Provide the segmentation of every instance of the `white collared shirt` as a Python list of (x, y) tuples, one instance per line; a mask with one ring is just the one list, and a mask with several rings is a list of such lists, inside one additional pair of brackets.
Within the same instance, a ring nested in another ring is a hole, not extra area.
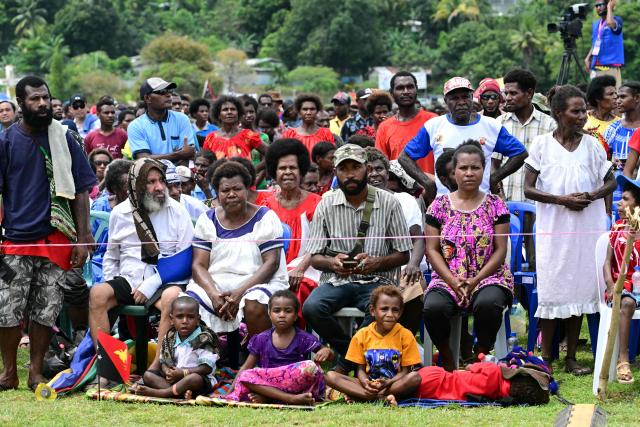
[[(141, 243), (135, 228), (130, 201), (126, 200), (113, 208), (109, 221), (109, 245), (103, 259), (103, 270), (105, 282), (119, 276), (127, 280), (132, 289), (136, 289), (144, 279), (149, 277), (155, 273), (154, 266), (141, 261)], [(149, 214), (150, 219), (157, 237), (161, 253), (160, 257), (170, 256), (192, 245), (193, 237), (193, 225), (188, 212), (179, 202), (169, 198), (166, 206), (159, 211)]]

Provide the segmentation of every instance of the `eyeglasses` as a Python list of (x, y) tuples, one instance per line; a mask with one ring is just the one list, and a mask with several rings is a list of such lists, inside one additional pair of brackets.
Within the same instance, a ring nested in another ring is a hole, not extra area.
[(110, 161), (106, 160), (108, 161), (97, 160), (99, 161), (93, 161), (94, 165), (99, 166), (106, 166), (110, 164)]
[(169, 91), (165, 89), (162, 89), (154, 91), (151, 93), (163, 96), (169, 94)]
[(499, 97), (499, 95), (495, 94), (484, 94), (480, 95), (480, 97), (482, 100), (497, 100)]
[(85, 103), (75, 103), (73, 104), (72, 105), (72, 109), (76, 110), (79, 109), (83, 109), (87, 106), (86, 105)]

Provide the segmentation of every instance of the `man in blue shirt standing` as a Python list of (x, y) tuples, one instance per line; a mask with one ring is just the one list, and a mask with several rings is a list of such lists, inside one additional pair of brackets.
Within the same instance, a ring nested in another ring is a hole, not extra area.
[(591, 72), (591, 78), (602, 75), (610, 75), (616, 77), (616, 86), (619, 87), (622, 81), (621, 72), (621, 68), (624, 64), (624, 52), (622, 28), (623, 22), (619, 16), (614, 16), (613, 12), (616, 4), (616, 0), (596, 0), (595, 9), (600, 19), (593, 22), (592, 27), (592, 46), (585, 59), (585, 66), (587, 70)]
[(195, 134), (189, 119), (185, 114), (171, 110), (171, 90), (176, 88), (176, 84), (157, 77), (153, 77), (146, 80), (140, 88), (140, 96), (146, 105), (146, 113), (137, 118), (129, 125), (127, 133), (130, 147), (133, 158), (150, 157), (157, 159), (166, 159), (178, 164), (187, 163), (193, 159), (197, 145)]

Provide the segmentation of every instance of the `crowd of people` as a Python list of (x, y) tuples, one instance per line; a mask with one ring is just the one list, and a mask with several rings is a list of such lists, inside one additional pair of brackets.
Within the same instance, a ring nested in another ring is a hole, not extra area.
[[(594, 77), (586, 87), (555, 86), (544, 96), (537, 91), (535, 74), (516, 68), (497, 80), (484, 78), (476, 88), (465, 77), (453, 77), (443, 85), (444, 111), (429, 111), (417, 100), (417, 80), (411, 72), (400, 71), (391, 78), (389, 90), (365, 88), (354, 95), (338, 91), (327, 109), (316, 94), (302, 94), (287, 102), (274, 92), (253, 96), (221, 95), (212, 102), (180, 95), (176, 84), (154, 76), (140, 85), (140, 103), (132, 108), (105, 94), (91, 107), (80, 93), (63, 102), (53, 97), (45, 80), (30, 75), (17, 82), (16, 101), (0, 100), (0, 180), (3, 237), (0, 265), (0, 345), (3, 361), (0, 390), (18, 388), (16, 350), (20, 342), (30, 347), (29, 388), (43, 382), (43, 359), (60, 311), (73, 309), (72, 324), (78, 332), (88, 328), (95, 344), (99, 332), (113, 333), (116, 306), (143, 305), (159, 315), (157, 352), (135, 393), (165, 397), (207, 395), (214, 389), (216, 366), (244, 359), (228, 399), (308, 405), (325, 398), (325, 386), (362, 401), (411, 397), (462, 398), (471, 393), (523, 403), (548, 402), (548, 383), (558, 324), (564, 324), (565, 370), (578, 376), (592, 371), (575, 360), (583, 314), (598, 312), (597, 276), (591, 265), (596, 241), (614, 219), (604, 274), (610, 300), (626, 244), (627, 210), (640, 204), (640, 180), (636, 180), (640, 143), (640, 83), (606, 75)], [(538, 317), (545, 370), (510, 372), (476, 363), (492, 351), (504, 313), (517, 300)], [(537, 306), (530, 306), (516, 287), (509, 263), (510, 201), (535, 203), (535, 216), (526, 216), (524, 233), (539, 233), (524, 240), (530, 267), (537, 272)], [(632, 291), (630, 267), (623, 296), (618, 381), (633, 382), (628, 357), (629, 321), (640, 300)], [(422, 367), (415, 336), (422, 322), (438, 350), (442, 367)], [(460, 356), (450, 346), (451, 318), (473, 316), (476, 342), (464, 338)], [(335, 312), (353, 306), (365, 314), (356, 334), (343, 328)], [(99, 221), (90, 219), (90, 210), (108, 214), (108, 226), (96, 237)], [(91, 263), (91, 284), (78, 279), (86, 262)], [(466, 373), (456, 371), (459, 357), (472, 366)], [(640, 265), (640, 244), (636, 243), (631, 266)], [(326, 375), (317, 363), (334, 364)], [(242, 343), (233, 337), (240, 329)], [(118, 333), (128, 333), (121, 322)]]

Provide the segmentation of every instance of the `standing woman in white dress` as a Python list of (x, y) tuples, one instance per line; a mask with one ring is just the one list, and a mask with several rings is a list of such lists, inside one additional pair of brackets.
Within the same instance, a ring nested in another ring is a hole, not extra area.
[(601, 231), (606, 231), (606, 215), (604, 197), (612, 193), (616, 186), (611, 163), (607, 161), (605, 151), (595, 138), (582, 132), (587, 118), (584, 94), (576, 87), (568, 85), (554, 88), (550, 96), (552, 115), (559, 125), (554, 132), (539, 136), (533, 140), (526, 163), (525, 197), (536, 201), (536, 221), (537, 237), (536, 248), (538, 305), (535, 316), (539, 318), (542, 337), (542, 356), (549, 365), (552, 360), (552, 347), (558, 319), (566, 319), (567, 351), (564, 370), (575, 375), (585, 375), (592, 371), (588, 368), (579, 367), (576, 360), (576, 351), (583, 315), (598, 312), (597, 280), (593, 264), (595, 245)]

